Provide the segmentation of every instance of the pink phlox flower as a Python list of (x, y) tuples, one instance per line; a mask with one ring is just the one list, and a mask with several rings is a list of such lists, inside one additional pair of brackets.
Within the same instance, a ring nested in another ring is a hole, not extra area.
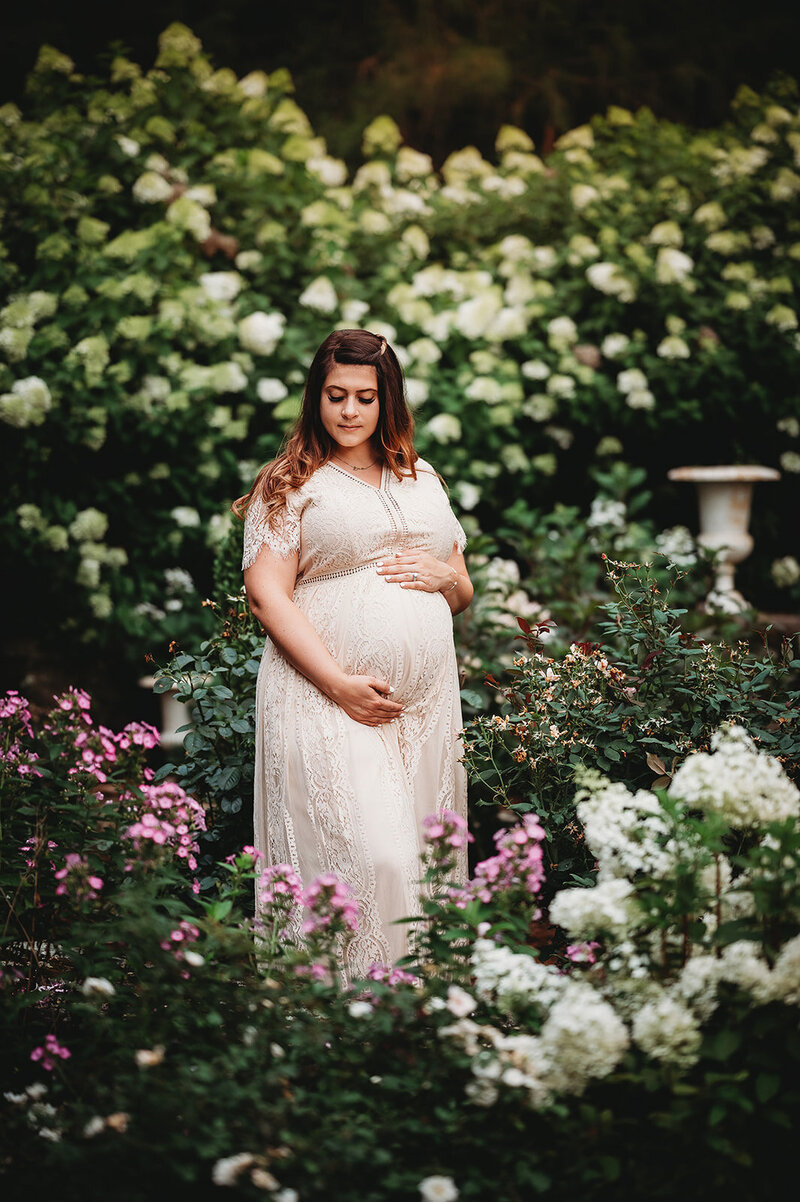
[(315, 879), (304, 893), (302, 900), (311, 913), (303, 924), (303, 933), (309, 934), (332, 927), (353, 931), (357, 930), (359, 918), (359, 907), (351, 886), (332, 873), (325, 873)]
[(44, 1045), (34, 1048), (30, 1054), (30, 1060), (35, 1061), (41, 1060), (43, 1069), (50, 1072), (55, 1066), (55, 1058), (66, 1060), (71, 1057), (71, 1052), (66, 1046), (60, 1045), (56, 1035), (48, 1034), (45, 1038)]
[(572, 963), (593, 965), (597, 959), (596, 952), (600, 947), (600, 943), (593, 941), (588, 942), (583, 942), (568, 945), (565, 950), (565, 954)]
[(146, 723), (133, 722), (127, 724), (116, 737), (120, 746), (129, 746), (133, 744), (149, 750), (160, 745), (160, 734), (154, 726)]
[(366, 971), (366, 979), (384, 983), (390, 986), (405, 984), (414, 986), (420, 982), (418, 977), (399, 968), (377, 962), (373, 962)]

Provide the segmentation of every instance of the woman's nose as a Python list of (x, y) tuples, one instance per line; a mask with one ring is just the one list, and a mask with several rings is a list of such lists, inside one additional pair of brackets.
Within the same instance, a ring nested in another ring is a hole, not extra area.
[(357, 404), (354, 397), (346, 397), (343, 407), (343, 413), (350, 417), (357, 415)]

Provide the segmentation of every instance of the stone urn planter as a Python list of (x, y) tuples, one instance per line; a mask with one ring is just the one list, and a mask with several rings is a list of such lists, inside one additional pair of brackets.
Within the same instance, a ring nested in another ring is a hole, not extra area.
[[(178, 729), (191, 721), (190, 711), (186, 703), (178, 701), (176, 696), (177, 690), (173, 688), (159, 695), (161, 715), (160, 745), (167, 749), (174, 749), (182, 746), (187, 732)], [(152, 690), (156, 679), (151, 675), (140, 678), (138, 682), (141, 687)]]
[(749, 604), (734, 585), (735, 567), (751, 553), (755, 542), (749, 532), (753, 484), (780, 479), (780, 473), (774, 469), (756, 465), (737, 466), (691, 466), (674, 468), (668, 472), (668, 478), (673, 481), (694, 483), (698, 490), (700, 529), (697, 542), (710, 550), (718, 552), (715, 582), (706, 600), (707, 610), (735, 613), (748, 609)]

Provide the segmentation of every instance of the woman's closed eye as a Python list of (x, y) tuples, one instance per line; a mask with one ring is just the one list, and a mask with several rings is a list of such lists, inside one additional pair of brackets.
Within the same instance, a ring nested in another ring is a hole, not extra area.
[[(359, 404), (369, 405), (373, 404), (376, 398), (374, 397), (358, 397)], [(329, 400), (335, 403), (346, 399), (345, 395), (335, 395), (329, 394)]]

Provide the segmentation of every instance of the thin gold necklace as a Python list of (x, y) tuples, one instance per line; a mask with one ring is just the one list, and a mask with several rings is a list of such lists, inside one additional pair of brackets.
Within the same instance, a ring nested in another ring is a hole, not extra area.
[(348, 463), (339, 456), (333, 455), (332, 457), (339, 460), (340, 462), (345, 464), (351, 471), (365, 471), (376, 465), (378, 462), (377, 458), (369, 464), (364, 467), (357, 467)]

